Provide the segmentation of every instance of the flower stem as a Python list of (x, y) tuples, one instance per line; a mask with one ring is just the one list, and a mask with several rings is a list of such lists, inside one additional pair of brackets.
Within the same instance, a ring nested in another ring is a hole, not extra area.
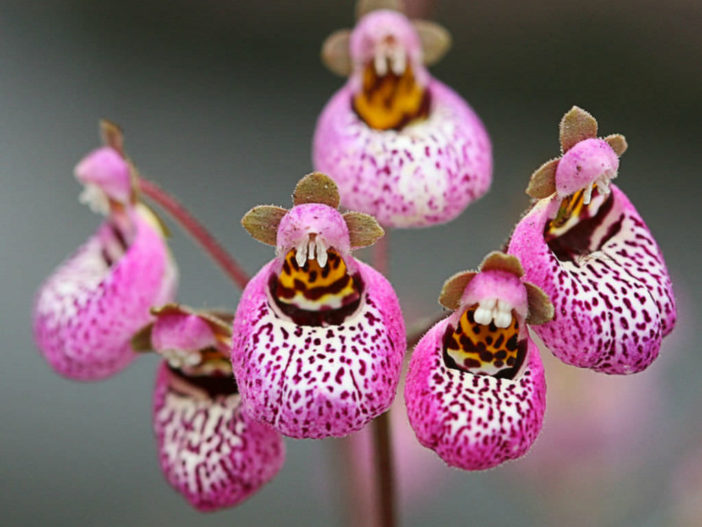
[(249, 279), (247, 274), (238, 263), (221, 245), (215, 238), (177, 199), (166, 192), (156, 184), (144, 178), (139, 178), (139, 188), (143, 194), (157, 204), (175, 219), (187, 233), (191, 235), (220, 267), (227, 276), (241, 289), (245, 287)]
[(385, 527), (394, 527), (396, 523), (393, 465), (391, 442), (390, 419), (390, 409), (373, 421), (373, 437), (375, 448), (376, 461), (375, 464), (377, 486), (376, 490), (378, 497), (380, 526)]
[[(376, 418), (373, 423), (373, 439), (375, 451), (375, 463), (376, 491), (378, 499), (379, 523), (380, 527), (394, 527), (396, 523), (394, 475), (390, 423), (390, 410)], [(385, 236), (380, 239), (373, 248), (373, 263), (376, 270), (387, 276), (389, 268), (389, 235), (387, 230)]]

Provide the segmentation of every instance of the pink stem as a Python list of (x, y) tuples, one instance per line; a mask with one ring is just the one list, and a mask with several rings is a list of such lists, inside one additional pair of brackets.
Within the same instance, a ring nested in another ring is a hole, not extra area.
[(207, 253), (221, 268), (228, 277), (241, 289), (245, 287), (249, 279), (247, 274), (238, 263), (220, 244), (196, 218), (190, 214), (184, 206), (175, 198), (162, 189), (157, 184), (140, 177), (139, 184), (141, 192), (170, 214), (202, 247)]

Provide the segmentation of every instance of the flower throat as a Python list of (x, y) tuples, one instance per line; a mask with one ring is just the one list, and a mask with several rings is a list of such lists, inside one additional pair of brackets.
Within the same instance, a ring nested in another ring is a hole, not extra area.
[(413, 121), (426, 118), (429, 114), (430, 104), (430, 93), (416, 82), (411, 66), (407, 66), (400, 76), (389, 70), (385, 75), (379, 76), (373, 65), (369, 64), (364, 70), (362, 90), (353, 97), (352, 105), (355, 112), (369, 127), (379, 130), (399, 130)]
[(444, 335), (444, 359), (447, 366), (476, 374), (489, 375), (499, 378), (513, 379), (521, 367), (526, 355), (527, 343), (526, 339), (519, 340), (519, 323), (514, 315), (508, 328), (497, 328), (493, 321), (486, 325), (477, 323), (474, 319), (474, 314), (478, 306), (477, 304), (467, 309), (461, 316), (455, 329), (449, 324)]
[(319, 326), (340, 324), (359, 307), (362, 289), (361, 276), (349, 274), (346, 264), (338, 253), (333, 249), (328, 249), (326, 265), (322, 267), (316, 259), (308, 259), (302, 267), (297, 263), (296, 250), (292, 249), (286, 255), (281, 272), (277, 276), (272, 274), (269, 285), (272, 295), (278, 307), (297, 324)]

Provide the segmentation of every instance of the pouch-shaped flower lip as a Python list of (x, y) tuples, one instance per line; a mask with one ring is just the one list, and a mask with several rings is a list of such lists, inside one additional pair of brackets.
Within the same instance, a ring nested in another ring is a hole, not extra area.
[(617, 134), (597, 139), (597, 121), (582, 109), (574, 107), (563, 118), (560, 128), (561, 144), (565, 155), (541, 166), (532, 176), (527, 193), (538, 200), (516, 227), (509, 243), (508, 252), (521, 258), (528, 279), (541, 287), (554, 302), (555, 320), (535, 330), (556, 356), (570, 364), (612, 374), (635, 373), (648, 367), (658, 355), (662, 338), (674, 328), (676, 311), (671, 281), (661, 252), (649, 229), (624, 193), (609, 181), (618, 174), (619, 156), (627, 149), (626, 139)]
[(486, 469), (523, 455), (535, 440), (541, 428), (545, 406), (545, 378), (537, 347), (529, 337), (525, 324), (541, 324), (553, 317), (553, 309), (546, 295), (537, 287), (521, 279), (523, 272), (518, 259), (495, 251), (486, 257), (478, 272), (461, 272), (446, 281), (440, 297), (441, 304), (456, 311), (447, 318), (436, 324), (419, 342), (413, 353), (406, 382), (405, 397), (410, 422), (421, 444), (432, 449), (449, 465), (469, 470)]
[(172, 300), (177, 282), (177, 272), (169, 254), (159, 222), (149, 210), (134, 199), (134, 192), (130, 189), (126, 201), (123, 187), (132, 170), (121, 156), (122, 135), (119, 129), (107, 122), (102, 122), (102, 129), (106, 146), (80, 163), (76, 170), (79, 180), (96, 190), (91, 204), (102, 203), (98, 208), (108, 216), (96, 233), (49, 277), (37, 293), (34, 309), (34, 335), (38, 346), (52, 368), (62, 375), (75, 380), (98, 380), (120, 371), (135, 358), (130, 342), (131, 336), (151, 320), (150, 307)]
[(397, 298), (390, 284), (381, 274), (351, 256), (351, 249), (372, 244), (384, 233), (375, 220), (366, 214), (351, 212), (342, 215), (336, 209), (339, 202), (338, 190), (331, 178), (314, 172), (300, 181), (293, 196), (294, 207), (291, 211), (271, 206), (254, 207), (241, 222), (255, 239), (276, 246), (278, 256), (263, 267), (249, 283), (242, 296), (234, 323), (232, 362), (246, 409), (253, 417), (271, 424), (285, 435), (312, 438), (345, 435), (360, 428), (387, 409), (393, 400), (405, 347), (404, 323)]
[(340, 185), (343, 206), (373, 214), (382, 225), (392, 227), (423, 227), (450, 221), (460, 214), (469, 203), (479, 198), (488, 190), (491, 181), (492, 163), (490, 140), (479, 118), (466, 102), (446, 85), (431, 77), (425, 66), (437, 62), (450, 47), (451, 38), (447, 30), (434, 22), (407, 19), (398, 2), (359, 2), (359, 21), (353, 30), (344, 29), (331, 34), (322, 47), (322, 59), (333, 72), (349, 77), (348, 82), (329, 101), (318, 120), (313, 143), (313, 158), (315, 169), (327, 173)]
[(276, 475), (284, 461), (285, 450), (281, 435), (268, 425), (252, 420), (241, 411), (241, 400), (228, 357), (231, 334), (231, 317), (221, 318), (221, 314), (194, 310), (174, 303), (154, 310), (156, 320), (137, 337), (144, 349), (152, 348), (165, 358), (158, 369), (154, 399), (154, 426), (161, 467), (169, 483), (200, 511), (210, 511), (238, 504), (256, 492)]
[[(98, 380), (113, 374), (127, 366), (135, 357), (130, 344), (130, 337), (150, 320), (149, 308), (153, 305), (168, 301), (173, 293), (175, 277), (168, 271), (168, 255), (163, 239), (143, 210), (137, 209), (131, 214), (135, 227), (135, 234), (129, 246), (123, 246), (124, 241), (110, 221), (104, 223), (94, 235), (51, 275), (41, 287), (36, 299), (34, 310), (34, 335), (38, 346), (53, 369), (63, 376), (78, 380)], [(121, 247), (124, 252), (117, 257), (114, 251)]]

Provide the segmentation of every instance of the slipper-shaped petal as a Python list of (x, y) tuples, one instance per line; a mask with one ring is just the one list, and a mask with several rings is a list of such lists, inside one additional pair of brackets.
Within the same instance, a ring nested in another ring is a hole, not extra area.
[(214, 376), (190, 377), (162, 362), (158, 370), (154, 399), (154, 424), (161, 467), (170, 484), (195, 507), (202, 511), (209, 511), (238, 504), (253, 494), (276, 475), (284, 462), (285, 448), (280, 434), (268, 425), (254, 421), (241, 411), (241, 399), (236, 390), (236, 384), (230, 376)]
[(619, 158), (627, 149), (626, 139), (619, 133), (597, 139), (597, 122), (592, 115), (575, 106), (561, 118), (560, 139), (563, 156), (543, 164), (532, 176), (526, 193), (538, 200), (516, 227), (509, 243), (508, 252), (517, 256), (523, 263), (527, 278), (545, 291), (555, 305), (555, 318), (535, 330), (554, 354), (566, 363), (612, 374), (629, 374), (645, 370), (658, 355), (662, 339), (675, 326), (676, 310), (671, 281), (661, 252), (648, 227), (624, 193), (610, 182), (618, 176)]
[(282, 317), (272, 304), (269, 284), (277, 266), (275, 260), (265, 266), (248, 284), (243, 294), (235, 317), (232, 358), (234, 370), (247, 411), (255, 418), (271, 424), (283, 434), (298, 438), (317, 438), (346, 435), (361, 428), (371, 420), (387, 410), (394, 398), (405, 348), (404, 324), (398, 300), (390, 284), (381, 274), (362, 262), (355, 262), (365, 292), (358, 309), (339, 324), (319, 325), (303, 325)]
[(340, 31), (332, 35), (324, 46), (323, 57), (332, 70), (349, 76), (349, 81), (328, 102), (318, 120), (313, 143), (313, 160), (315, 169), (330, 175), (339, 186), (343, 206), (371, 214), (383, 225), (393, 227), (422, 227), (450, 221), (488, 191), (492, 177), (492, 157), (490, 140), (480, 119), (468, 104), (450, 88), (431, 77), (424, 64), (435, 61), (447, 49), (450, 39), (447, 32), (436, 24), (424, 21), (410, 21), (400, 12), (380, 8), (364, 15), (351, 32)]
[(150, 308), (171, 300), (175, 290), (176, 273), (163, 238), (148, 211), (140, 207), (129, 211), (134, 233), (129, 241), (123, 231), (109, 220), (102, 224), (97, 233), (51, 275), (39, 290), (34, 307), (34, 335), (36, 343), (46, 359), (55, 371), (68, 378), (87, 381), (105, 378), (123, 369), (136, 357), (129, 341), (134, 334), (151, 320)]
[(543, 289), (554, 304), (555, 315), (552, 321), (534, 329), (553, 353), (566, 363), (612, 374), (634, 373), (646, 369), (658, 355), (662, 337), (672, 331), (677, 316), (671, 281), (661, 252), (649, 229), (630, 201), (620, 189), (612, 184), (609, 196), (595, 195), (592, 205), (599, 205), (595, 212), (583, 209), (578, 223), (562, 235), (551, 236), (549, 226), (561, 205), (558, 197), (540, 200), (519, 223), (512, 234), (508, 252), (519, 257), (524, 267), (526, 278)]
[(446, 281), (439, 300), (445, 307), (455, 310), (449, 317), (439, 322), (419, 341), (412, 355), (405, 387), (405, 399), (409, 420), (421, 444), (434, 450), (447, 464), (468, 470), (487, 469), (523, 455), (532, 445), (541, 429), (545, 407), (545, 381), (543, 368), (537, 347), (529, 337), (526, 324), (540, 324), (552, 317), (553, 309), (547, 297), (538, 287), (522, 280), (523, 270), (517, 258), (494, 251), (484, 259), (479, 272), (466, 271), (455, 275)]
[(531, 447), (541, 429), (545, 407), (545, 377), (538, 349), (530, 338), (526, 337), (526, 366), (516, 379), (497, 378), (489, 375), (480, 375), (447, 366), (444, 356), (444, 337), (449, 321), (445, 319), (432, 328), (421, 340), (413, 352), (406, 383), (405, 396), (409, 420), (421, 444), (435, 451), (449, 465), (468, 470), (479, 470), (494, 467), (508, 460), (520, 457)]

